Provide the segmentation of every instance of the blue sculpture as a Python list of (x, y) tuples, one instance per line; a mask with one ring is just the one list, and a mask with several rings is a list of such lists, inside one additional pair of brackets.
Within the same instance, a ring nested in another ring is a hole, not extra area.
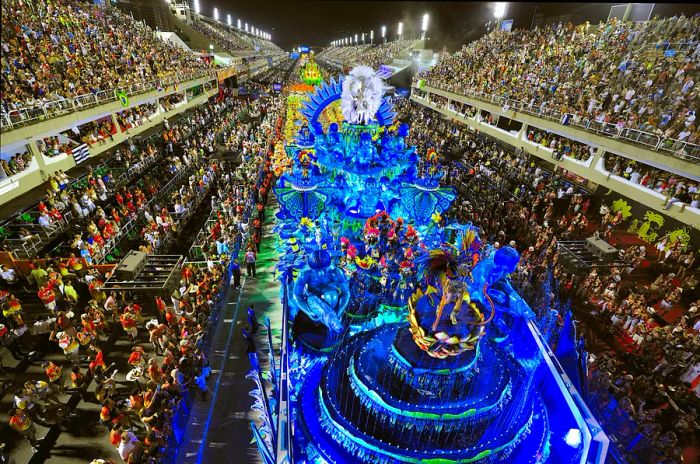
[(486, 296), (483, 292), (483, 284), (487, 284), (488, 294), (504, 311), (513, 316), (529, 319), (534, 318), (534, 314), (528, 305), (514, 289), (507, 278), (516, 268), (520, 258), (519, 253), (514, 248), (506, 246), (498, 249), (490, 256), (480, 261), (472, 271), (473, 281), (469, 286), (469, 290), (473, 298), (485, 304), (487, 301)]
[(343, 272), (332, 264), (330, 255), (326, 250), (316, 249), (309, 254), (306, 268), (300, 272), (289, 293), (290, 318), (296, 318), (301, 311), (313, 322), (321, 325), (327, 329), (327, 339), (332, 340), (343, 330), (342, 315), (349, 302), (350, 294), (346, 277)]

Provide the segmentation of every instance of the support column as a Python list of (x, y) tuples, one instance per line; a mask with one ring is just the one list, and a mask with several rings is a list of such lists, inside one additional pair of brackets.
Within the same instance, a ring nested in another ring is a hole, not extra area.
[(42, 154), (38, 147), (36, 141), (30, 141), (26, 146), (33, 159), (36, 160), (39, 170), (44, 181), (48, 179), (52, 172), (47, 172), (46, 164)]
[(601, 158), (603, 158), (606, 152), (604, 148), (600, 147), (595, 151), (595, 153), (588, 169), (595, 170), (598, 163)]

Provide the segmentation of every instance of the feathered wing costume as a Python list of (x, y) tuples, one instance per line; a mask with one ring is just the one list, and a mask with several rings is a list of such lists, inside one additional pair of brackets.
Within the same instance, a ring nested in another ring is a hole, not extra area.
[[(431, 329), (436, 331), (445, 306), (453, 301), (454, 306), (449, 318), (454, 326), (457, 322), (456, 318), (460, 311), (463, 302), (471, 303), (467, 288), (466, 278), (469, 274), (468, 262), (470, 258), (470, 254), (476, 239), (476, 232), (472, 229), (462, 230), (457, 241), (457, 246), (445, 243), (443, 248), (433, 249), (417, 258), (416, 262), (420, 273), (425, 279), (428, 285), (441, 290), (441, 298), (436, 309), (436, 316)], [(491, 316), (481, 324), (486, 325), (493, 316), (493, 310)]]

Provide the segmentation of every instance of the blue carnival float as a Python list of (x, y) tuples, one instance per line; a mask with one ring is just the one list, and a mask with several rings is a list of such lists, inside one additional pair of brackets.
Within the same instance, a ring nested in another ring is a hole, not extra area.
[[(443, 172), (435, 152), (419, 154), (405, 142), (410, 128), (396, 122), (380, 75), (361, 65), (337, 82), (319, 85), (302, 112), (307, 120), (287, 150), (294, 167), (280, 178), (274, 190), (280, 204), (276, 226), (283, 252), (279, 267), (289, 327), (283, 348), (282, 372), (288, 383), (275, 390), (289, 393), (273, 416), (284, 413), (288, 426), (265, 428), (267, 434), (288, 432), (286, 444), (261, 453), (269, 457), (283, 448), (291, 462), (338, 463), (536, 463), (603, 462), (608, 441), (576, 393), (536, 327), (533, 312), (508, 282), (520, 258), (515, 248), (495, 248), (481, 242), (472, 224), (446, 223), (442, 216), (456, 196), (453, 188), (442, 185)], [(318, 120), (325, 107), (340, 99), (345, 122), (324, 127)], [(273, 442), (256, 432), (259, 446)]]

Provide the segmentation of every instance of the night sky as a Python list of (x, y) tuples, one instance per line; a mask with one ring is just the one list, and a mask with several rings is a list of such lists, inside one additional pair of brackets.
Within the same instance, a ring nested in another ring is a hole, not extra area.
[[(450, 1), (437, 2), (373, 1), (335, 1), (269, 0), (199, 0), (202, 14), (213, 17), (213, 8), (218, 6), (220, 18), (225, 21), (226, 14), (231, 14), (234, 26), (238, 18), (272, 34), (275, 42), (286, 50), (301, 44), (319, 47), (327, 46), (331, 40), (365, 32), (369, 41), (369, 31), (374, 28), (375, 42), (379, 38), (381, 25), (386, 25), (389, 38), (395, 38), (398, 21), (404, 21), (404, 37), (420, 35), (420, 21), (424, 13), (430, 13), (429, 37), (431, 48), (454, 50), (464, 43), (477, 39), (486, 32), (485, 23), (493, 18), (493, 2), (474, 3)], [(505, 19), (514, 19), (514, 28), (530, 28), (536, 11), (546, 17), (573, 14), (577, 23), (585, 21), (597, 22), (607, 18), (611, 6), (619, 3), (509, 3)], [(654, 14), (669, 16), (682, 12), (691, 16), (700, 10), (697, 6), (690, 4), (656, 4)]]

